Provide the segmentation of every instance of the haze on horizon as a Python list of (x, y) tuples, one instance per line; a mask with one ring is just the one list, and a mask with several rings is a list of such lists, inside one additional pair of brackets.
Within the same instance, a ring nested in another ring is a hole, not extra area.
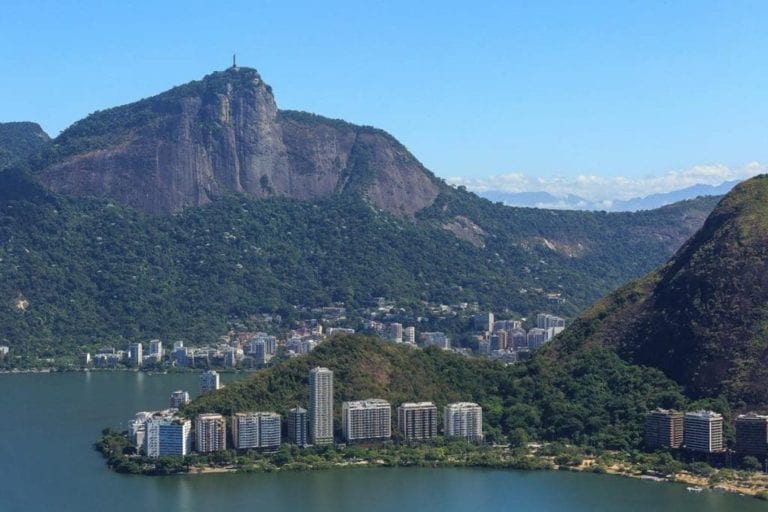
[(6, 4), (0, 23), (0, 56), (4, 78), (0, 83), (0, 121), (37, 121), (53, 136), (90, 112), (138, 100), (228, 66), (235, 51), (240, 65), (255, 67), (274, 89), (279, 108), (303, 110), (385, 129), (399, 139), (432, 171), (454, 184), (477, 190), (570, 192), (592, 200), (635, 197), (704, 183), (715, 184), (766, 172), (768, 137), (765, 129), (768, 38), (763, 23), (768, 14), (768, 4), (759, 2), (623, 3), (607, 6), (603, 3), (538, 2), (531, 5), (486, 2), (481, 6), (455, 2), (335, 2), (329, 4), (231, 1), (212, 7), (204, 2), (108, 4), (91, 1)]

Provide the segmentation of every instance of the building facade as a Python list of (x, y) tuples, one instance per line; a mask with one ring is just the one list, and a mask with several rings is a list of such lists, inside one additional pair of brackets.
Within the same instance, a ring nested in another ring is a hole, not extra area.
[(308, 445), (309, 441), (308, 436), (308, 411), (298, 406), (297, 407), (290, 409), (288, 415), (288, 437), (291, 443), (301, 447)]
[(391, 406), (386, 400), (373, 398), (365, 400), (342, 402), (342, 429), (344, 437), (347, 442), (388, 439), (391, 437)]
[(281, 418), (279, 414), (272, 412), (251, 412), (247, 413), (238, 413), (233, 416), (232, 421), (232, 437), (235, 448), (242, 450), (255, 448), (264, 449), (278, 448), (281, 443)]
[(204, 393), (220, 389), (221, 388), (220, 379), (220, 375), (216, 371), (210, 370), (201, 374), (200, 379), (200, 387), (201, 393)]
[(685, 413), (684, 418), (684, 445), (687, 450), (710, 453), (715, 452), (719, 452), (723, 450), (723, 418), (720, 414), (710, 411), (703, 411), (691, 412)]
[(178, 390), (171, 393), (169, 400), (169, 407), (178, 409), (190, 401), (190, 397), (188, 392), (182, 390)]
[(310, 371), (309, 382), (309, 409), (308, 407), (310, 429), (309, 430), (311, 442), (316, 445), (333, 444), (333, 372), (327, 368), (321, 367), (316, 367)]
[(221, 414), (209, 413), (197, 415), (195, 423), (195, 431), (196, 451), (200, 453), (208, 453), (226, 450), (226, 423), (224, 418)]
[(432, 439), (437, 436), (437, 407), (431, 402), (422, 402), (420, 403), (403, 403), (398, 408), (398, 429), (403, 437), (408, 441), (416, 441)]
[(474, 441), (479, 441), (483, 439), (482, 422), (482, 409), (477, 403), (463, 402), (447, 404), (444, 409), (444, 435), (451, 437), (462, 437)]
[(155, 339), (149, 342), (149, 357), (158, 362), (162, 361), (163, 353), (163, 346), (160, 340)]
[(156, 458), (162, 456), (183, 456), (188, 455), (191, 451), (192, 438), (191, 433), (191, 421), (168, 417), (159, 417), (150, 419), (146, 422), (144, 444), (144, 452), (149, 457)]
[(750, 413), (737, 416), (735, 421), (736, 439), (736, 452), (742, 455), (768, 455), (768, 416)]
[(645, 420), (644, 437), (645, 445), (647, 449), (652, 450), (659, 448), (680, 448), (683, 442), (683, 434), (684, 414), (681, 412), (659, 408), (646, 414)]
[(128, 353), (128, 358), (131, 365), (137, 367), (142, 365), (143, 359), (143, 348), (142, 343), (130, 343)]

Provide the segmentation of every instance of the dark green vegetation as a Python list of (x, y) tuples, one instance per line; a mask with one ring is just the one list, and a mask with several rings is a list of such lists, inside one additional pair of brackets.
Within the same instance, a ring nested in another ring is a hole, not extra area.
[(229, 415), (237, 411), (272, 410), (285, 415), (290, 407), (307, 403), (309, 369), (315, 366), (325, 366), (334, 371), (335, 426), (340, 426), (341, 401), (376, 397), (387, 399), (395, 407), (406, 401), (434, 401), (441, 412), (446, 403), (456, 401), (475, 401), (482, 406), (486, 439), (493, 442), (522, 444), (521, 439), (568, 442), (610, 449), (630, 449), (640, 445), (644, 412), (658, 405), (681, 407), (686, 402), (675, 384), (656, 370), (627, 365), (609, 351), (590, 352), (563, 365), (553, 366), (538, 358), (526, 364), (507, 367), (489, 360), (468, 358), (435, 349), (416, 350), (362, 336), (336, 336), (320, 345), (307, 356), (290, 360), (258, 373), (247, 380), (231, 384), (223, 390), (200, 397), (182, 411), (189, 415), (213, 411)]
[(38, 153), (48, 145), (50, 139), (38, 124), (29, 122), (11, 122), (7, 123), (0, 123), (0, 170), (19, 160), (25, 160)]
[(739, 185), (721, 201), (699, 232), (681, 248), (663, 268), (617, 291), (595, 305), (562, 334), (549, 355), (562, 361), (596, 347), (604, 347), (615, 351), (628, 362), (655, 367), (684, 386), (686, 393), (694, 397), (711, 397), (723, 395), (737, 410), (768, 405), (768, 247), (768, 176), (758, 176)]
[[(386, 296), (404, 303), (422, 300), (450, 303), (475, 300), (485, 307), (528, 315), (545, 309), (571, 316), (611, 289), (660, 263), (695, 226), (683, 224), (706, 213), (712, 199), (704, 198), (653, 211), (630, 214), (611, 214), (514, 209), (493, 204), (461, 191), (447, 192), (440, 204), (453, 211), (466, 210), (489, 235), (483, 247), (464, 241), (439, 226), (441, 205), (423, 212), (423, 220), (410, 221), (376, 210), (358, 196), (336, 196), (312, 203), (280, 198), (260, 199), (232, 195), (208, 205), (165, 216), (150, 216), (104, 200), (77, 199), (54, 194), (39, 186), (20, 169), (0, 173), (0, 322), (0, 344), (10, 345), (17, 356), (56, 356), (99, 346), (157, 337), (207, 343), (228, 329), (228, 322), (245, 320), (252, 313), (277, 311), (289, 316), (292, 305), (320, 306), (343, 300), (349, 308), (367, 304), (371, 297)], [(572, 257), (542, 244), (540, 237), (583, 245), (580, 253)], [(568, 302), (557, 306), (536, 290), (561, 291)]]
[[(232, 67), (143, 100), (88, 115), (47, 144), (35, 145), (35, 130), (13, 130), (13, 153), (28, 160), (0, 174), (0, 344), (11, 346), (14, 355), (2, 364), (36, 364), (35, 357), (53, 357), (150, 338), (209, 342), (255, 313), (276, 312), (289, 319), (294, 306), (324, 306), (343, 301), (349, 310), (368, 305), (372, 297), (385, 296), (416, 316), (425, 301), (433, 303), (475, 302), (500, 314), (526, 316), (545, 311), (571, 317), (613, 289), (661, 264), (700, 226), (716, 200), (706, 197), (640, 213), (567, 212), (504, 207), (447, 185), (422, 166), (396, 139), (383, 131), (305, 113), (278, 110), (271, 89), (254, 69)], [(562, 294), (564, 302), (548, 300), (547, 293)]]
[(390, 467), (449, 467), (453, 466), (518, 469), (522, 470), (553, 469), (553, 464), (547, 460), (528, 457), (526, 449), (509, 451), (469, 443), (461, 439), (437, 439), (433, 442), (410, 445), (389, 442), (372, 446), (353, 446), (337, 450), (330, 446), (302, 449), (284, 443), (275, 453), (261, 453), (256, 450), (238, 454), (234, 449), (206, 455), (194, 454), (184, 457), (163, 457), (152, 459), (135, 455), (135, 448), (128, 443), (126, 436), (106, 429), (94, 447), (107, 459), (108, 466), (118, 472), (151, 475), (167, 475), (211, 468), (225, 468), (245, 472), (267, 472), (283, 470), (303, 471), (344, 467), (364, 467), (370, 465)]

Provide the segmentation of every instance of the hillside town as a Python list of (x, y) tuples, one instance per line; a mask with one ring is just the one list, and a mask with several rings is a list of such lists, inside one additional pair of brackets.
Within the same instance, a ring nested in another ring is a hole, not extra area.
[[(151, 458), (167, 456), (185, 456), (192, 453), (207, 454), (225, 451), (229, 447), (240, 450), (276, 451), (284, 440), (300, 448), (336, 444), (334, 425), (334, 374), (329, 368), (315, 367), (309, 373), (307, 409), (297, 405), (289, 410), (285, 422), (279, 413), (271, 411), (252, 411), (238, 412), (228, 418), (218, 413), (203, 413), (195, 416), (194, 421), (185, 417), (179, 410), (189, 402), (189, 392), (181, 390), (175, 391), (170, 396), (168, 409), (151, 412), (139, 412), (128, 422), (128, 438), (138, 453)], [(393, 438), (393, 419), (395, 424), (395, 433), (403, 442), (410, 443), (434, 440), (438, 435), (438, 408), (433, 402), (406, 402), (398, 405), (394, 419), (391, 404), (379, 397), (342, 402), (341, 442), (348, 444), (381, 442)], [(482, 408), (476, 403), (458, 402), (445, 405), (442, 416), (442, 436), (457, 437), (473, 442), (483, 441)], [(221, 388), (220, 375), (211, 369), (200, 376), (200, 389), (204, 394)]]
[[(382, 298), (376, 308), (350, 312), (342, 305), (337, 305), (309, 310), (315, 317), (295, 321), (293, 328), (283, 329), (285, 323), (279, 315), (264, 314), (258, 317), (260, 327), (265, 327), (265, 331), (234, 330), (205, 346), (189, 346), (181, 339), (166, 348), (160, 339), (130, 343), (126, 350), (110, 346), (101, 347), (93, 354), (87, 352), (81, 355), (79, 363), (81, 367), (109, 368), (122, 367), (157, 369), (172, 367), (204, 369), (208, 368), (251, 369), (263, 367), (273, 362), (306, 354), (329, 337), (338, 334), (362, 333), (377, 336), (388, 341), (416, 348), (435, 347), (464, 354), (491, 358), (506, 363), (514, 363), (528, 358), (532, 352), (551, 340), (565, 328), (565, 319), (548, 313), (538, 313), (534, 319), (496, 319), (494, 312), (479, 312), (477, 305), (429, 306), (436, 316), (412, 318)], [(451, 322), (450, 331), (436, 330), (441, 321)]]

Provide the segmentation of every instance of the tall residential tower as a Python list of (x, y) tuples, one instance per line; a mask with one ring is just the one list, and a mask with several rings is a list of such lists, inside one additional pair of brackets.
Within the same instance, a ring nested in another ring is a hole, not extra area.
[(309, 404), (310, 440), (314, 445), (333, 444), (333, 372), (327, 368), (321, 367), (317, 367), (310, 370), (309, 381)]

